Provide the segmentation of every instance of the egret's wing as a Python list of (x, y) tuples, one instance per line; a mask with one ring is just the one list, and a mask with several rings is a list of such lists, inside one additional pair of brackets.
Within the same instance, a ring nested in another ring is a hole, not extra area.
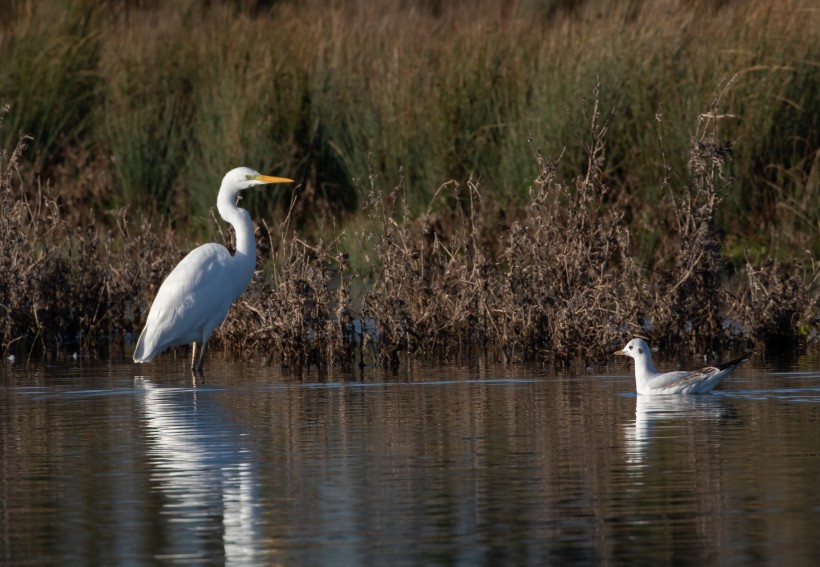
[[(231, 257), (226, 248), (218, 244), (204, 244), (193, 250), (175, 267), (162, 284), (150, 309), (148, 320), (152, 322), (160, 322), (172, 318), (199, 316), (204, 320), (213, 315), (213, 309), (224, 304), (226, 300), (225, 293), (224, 269)], [(230, 297), (227, 301), (231, 302), (234, 298)]]
[(676, 371), (662, 374), (650, 380), (648, 384), (652, 390), (658, 390), (673, 389), (678, 390), (688, 387), (692, 387), (713, 377), (719, 372), (718, 368), (711, 366), (692, 371)]
[(166, 347), (201, 340), (201, 329), (203, 325), (230, 305), (235, 298), (226, 295), (226, 269), (231, 256), (225, 247), (211, 242), (193, 250), (175, 267), (162, 284), (150, 309), (146, 322), (146, 329), (150, 329), (153, 336), (152, 343), (158, 347)]

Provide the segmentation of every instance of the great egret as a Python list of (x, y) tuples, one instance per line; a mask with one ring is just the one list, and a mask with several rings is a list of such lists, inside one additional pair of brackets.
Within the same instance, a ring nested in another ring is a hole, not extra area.
[(702, 394), (711, 391), (726, 376), (750, 358), (752, 354), (747, 354), (737, 359), (715, 366), (711, 366), (692, 371), (675, 371), (664, 373), (659, 372), (653, 364), (648, 344), (642, 338), (634, 338), (621, 350), (615, 352), (614, 355), (629, 356), (635, 360), (635, 372), (637, 393), (644, 395), (673, 394)]
[[(133, 358), (136, 363), (149, 362), (166, 348), (192, 343), (192, 370), (201, 372), (208, 340), (212, 332), (225, 318), (231, 305), (247, 288), (254, 274), (256, 263), (256, 246), (251, 219), (247, 211), (237, 206), (238, 193), (255, 185), (292, 182), (291, 179), (262, 175), (248, 167), (239, 167), (228, 172), (223, 179), (217, 198), (217, 209), (223, 219), (234, 227), (236, 235), (236, 253), (232, 256), (223, 245), (215, 243), (207, 243), (191, 251), (174, 269), (163, 282), (150, 309), (146, 322), (137, 342)], [(197, 342), (202, 346), (197, 360)]]

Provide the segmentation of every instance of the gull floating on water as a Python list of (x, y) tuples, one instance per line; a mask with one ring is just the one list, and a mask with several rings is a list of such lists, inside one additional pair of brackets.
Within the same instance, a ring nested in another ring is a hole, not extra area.
[(715, 366), (710, 366), (691, 371), (683, 370), (663, 373), (658, 371), (653, 364), (648, 344), (642, 338), (634, 338), (621, 350), (614, 353), (616, 355), (629, 356), (635, 360), (635, 373), (637, 393), (643, 395), (692, 394), (701, 394), (709, 392), (726, 376), (750, 358), (751, 352), (737, 359)]

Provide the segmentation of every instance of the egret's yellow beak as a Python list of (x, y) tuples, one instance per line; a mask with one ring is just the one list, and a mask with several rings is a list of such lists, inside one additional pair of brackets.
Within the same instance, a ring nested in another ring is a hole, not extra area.
[(615, 355), (623, 356), (627, 356), (627, 355), (623, 350), (619, 350), (612, 353)]
[(256, 180), (265, 183), (290, 183), (294, 180), (287, 178), (278, 177), (263, 175), (257, 175), (253, 177)]

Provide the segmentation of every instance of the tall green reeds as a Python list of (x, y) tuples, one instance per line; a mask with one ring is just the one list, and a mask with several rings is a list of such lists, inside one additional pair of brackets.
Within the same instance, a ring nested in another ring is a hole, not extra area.
[[(680, 187), (686, 178), (686, 150), (694, 116), (709, 105), (717, 84), (738, 76), (726, 98), (723, 135), (736, 142), (731, 174), (736, 178), (717, 223), (729, 236), (726, 251), (740, 265), (746, 249), (758, 256), (773, 253), (787, 258), (795, 247), (820, 252), (817, 165), (820, 135), (817, 68), (820, 40), (817, 11), (809, 0), (710, 3), (694, 0), (660, 4), (652, 2), (495, 2), (277, 2), (268, 6), (238, 2), (133, 3), (119, 6), (97, 2), (25, 0), (8, 7), (0, 27), (0, 101), (11, 105), (5, 142), (10, 147), (21, 132), (34, 137), (27, 155), (36, 173), (58, 181), (67, 199), (83, 202), (89, 209), (134, 205), (173, 215), (180, 227), (206, 217), (222, 173), (239, 163), (298, 178), (318, 207), (306, 207), (299, 222), (318, 222), (324, 210), (352, 212), (372, 170), (387, 188), (401, 181), (412, 209), (422, 211), (441, 182), (473, 176), (505, 209), (520, 209), (535, 171), (528, 152), (531, 138), (546, 156), (562, 155), (562, 172), (569, 175), (582, 167), (586, 156), (567, 141), (587, 121), (585, 100), (596, 83), (603, 85), (601, 104), (619, 111), (611, 126), (605, 181), (614, 188), (611, 198), (629, 201), (640, 257), (652, 262), (665, 250), (654, 207), (666, 194), (664, 179)], [(262, 194), (250, 198), (257, 212), (269, 212), (277, 200)], [(656, 123), (662, 119), (666, 157), (661, 156)], [(106, 178), (106, 192), (89, 183)]]
[(6, 22), (0, 23), (0, 102), (12, 108), (6, 119), (2, 141), (4, 147), (14, 147), (19, 137), (24, 134), (33, 138), (27, 158), (36, 163), (43, 171), (47, 171), (72, 151), (74, 144), (91, 144), (93, 139), (93, 109), (99, 100), (101, 80), (99, 73), (100, 52), (103, 47), (103, 29), (94, 7), (72, 4), (51, 10), (26, 6), (22, 1), (15, 10), (9, 7)]

